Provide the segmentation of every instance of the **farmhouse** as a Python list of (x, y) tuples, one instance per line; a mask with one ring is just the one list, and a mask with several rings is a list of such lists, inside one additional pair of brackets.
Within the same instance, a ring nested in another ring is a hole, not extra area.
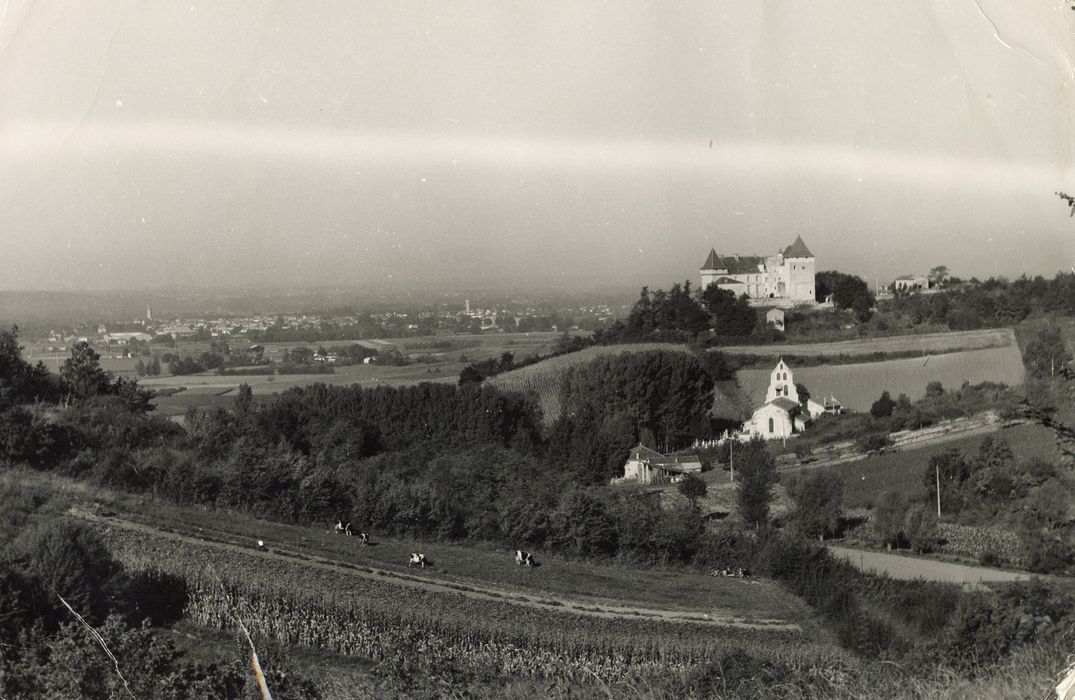
[(905, 275), (894, 279), (893, 287), (896, 292), (912, 292), (929, 289), (931, 285), (928, 277), (924, 275)]
[(791, 245), (769, 257), (732, 255), (722, 256), (711, 250), (700, 271), (702, 290), (713, 284), (738, 296), (745, 294), (752, 300), (769, 305), (786, 306), (815, 303), (815, 258), (799, 236)]
[(623, 477), (611, 480), (613, 484), (632, 482), (643, 484), (663, 483), (679, 481), (688, 473), (701, 473), (701, 463), (695, 455), (664, 455), (639, 443), (631, 452), (625, 465)]
[(766, 322), (776, 330), (783, 332), (785, 329), (785, 315), (783, 310), (778, 308), (772, 308), (766, 314)]
[(782, 359), (770, 373), (770, 381), (764, 404), (756, 409), (744, 426), (741, 438), (747, 440), (757, 435), (765, 439), (779, 439), (786, 438), (805, 429), (806, 420), (816, 418), (826, 411), (826, 405), (820, 404), (812, 399), (808, 399), (804, 406), (794, 381), (793, 373)]

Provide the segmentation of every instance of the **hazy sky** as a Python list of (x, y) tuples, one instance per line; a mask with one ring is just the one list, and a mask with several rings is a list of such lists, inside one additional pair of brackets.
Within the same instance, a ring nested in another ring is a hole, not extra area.
[(770, 254), (802, 234), (822, 269), (834, 268), (883, 279), (945, 263), (959, 276), (1051, 274), (1075, 264), (1075, 221), (1053, 190), (1075, 191), (1075, 10), (1058, 0), (638, 2), (373, 1), (315, 2), (0, 2), (0, 289), (88, 289), (199, 285), (365, 285), (385, 282), (466, 287), (509, 283), (662, 286), (696, 275), (707, 252)]

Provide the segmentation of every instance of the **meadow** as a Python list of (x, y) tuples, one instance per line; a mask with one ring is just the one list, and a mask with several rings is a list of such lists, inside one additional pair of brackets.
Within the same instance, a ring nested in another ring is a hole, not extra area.
[[(894, 399), (905, 393), (912, 401), (925, 397), (926, 385), (937, 380), (949, 389), (958, 389), (965, 381), (974, 384), (987, 381), (1015, 386), (1023, 384), (1025, 372), (1019, 348), (1014, 343), (1010, 346), (877, 362), (793, 369), (795, 382), (804, 384), (815, 399), (834, 396), (848, 409), (866, 412), (886, 389)], [(749, 369), (736, 372), (737, 381), (754, 405), (763, 404), (770, 378), (770, 369)]]
[[(910, 450), (880, 454), (852, 462), (818, 468), (827, 473), (840, 476), (844, 482), (844, 507), (849, 508), (871, 508), (885, 491), (900, 491), (911, 500), (925, 496), (928, 490), (923, 481), (923, 473), (927, 468), (931, 457), (954, 447), (966, 455), (972, 455), (986, 436), (976, 435), (951, 440)], [(990, 435), (993, 439), (1006, 441), (1020, 462), (1036, 459), (1053, 462), (1060, 458), (1052, 431), (1038, 424), (1024, 424), (998, 430)]]
[[(375, 349), (394, 348), (416, 361), (413, 365), (399, 366), (371, 364), (338, 366), (332, 374), (246, 375), (219, 375), (215, 371), (179, 376), (167, 374), (167, 366), (161, 376), (139, 378), (140, 386), (172, 394), (156, 397), (154, 404), (161, 415), (173, 417), (183, 415), (188, 408), (230, 408), (239, 386), (244, 383), (250, 386), (254, 394), (268, 394), (318, 382), (333, 385), (408, 386), (424, 382), (456, 382), (461, 370), (471, 362), (498, 357), (509, 351), (518, 361), (528, 356), (550, 354), (562, 334), (547, 332), (472, 335), (462, 334), (317, 343), (285, 342), (264, 344), (269, 358), (279, 358), (283, 351), (299, 347), (315, 350), (323, 345), (328, 348), (358, 344)], [(100, 366), (116, 376), (136, 377), (135, 367), (141, 358), (125, 358), (102, 355)], [(63, 361), (70, 355), (65, 353), (37, 354), (28, 357), (33, 362), (41, 361), (54, 373), (58, 373)], [(195, 355), (209, 350), (209, 343), (181, 343), (178, 352)], [(158, 352), (177, 352), (168, 348), (160, 348)], [(240, 340), (232, 340), (232, 344), (241, 345)]]

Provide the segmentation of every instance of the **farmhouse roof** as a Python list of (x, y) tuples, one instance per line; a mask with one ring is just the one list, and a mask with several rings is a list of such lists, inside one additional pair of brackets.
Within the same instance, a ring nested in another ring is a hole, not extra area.
[(638, 460), (657, 461), (664, 459), (664, 455), (639, 443), (632, 451), (631, 457)]
[(810, 258), (814, 257), (805, 244), (800, 236), (797, 236), (794, 242), (784, 250), (783, 255), (786, 258)]
[(696, 455), (664, 455), (652, 449), (645, 446), (640, 443), (631, 451), (631, 458), (640, 461), (644, 461), (654, 466), (660, 466), (663, 468), (670, 468), (673, 470), (682, 470), (682, 467), (700, 463)]

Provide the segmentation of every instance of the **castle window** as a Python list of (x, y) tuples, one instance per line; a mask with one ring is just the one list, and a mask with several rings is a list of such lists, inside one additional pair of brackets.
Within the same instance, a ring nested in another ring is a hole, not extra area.
[(770, 434), (774, 432), (774, 420), (771, 416), (769, 419), (769, 432)]

